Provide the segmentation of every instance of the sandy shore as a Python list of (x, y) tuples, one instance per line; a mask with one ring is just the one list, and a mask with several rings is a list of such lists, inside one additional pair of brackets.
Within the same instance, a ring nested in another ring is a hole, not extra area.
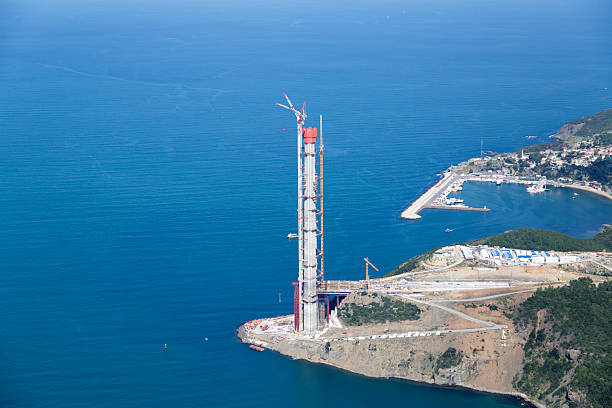
[(562, 184), (561, 186), (563, 187), (576, 189), (589, 192), (595, 194), (605, 197), (611, 200), (612, 200), (612, 194), (610, 194), (600, 190), (597, 190), (591, 187), (577, 185), (569, 184)]

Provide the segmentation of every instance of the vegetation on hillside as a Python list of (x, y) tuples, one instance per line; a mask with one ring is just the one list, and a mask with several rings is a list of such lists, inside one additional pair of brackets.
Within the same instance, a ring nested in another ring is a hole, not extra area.
[[(481, 245), (496, 246), (516, 249), (520, 249), (544, 251), (556, 251), (565, 252), (578, 251), (587, 252), (612, 251), (612, 227), (604, 227), (603, 231), (588, 239), (583, 239), (570, 236), (557, 231), (528, 228), (522, 228), (466, 242), (469, 245)], [(437, 247), (422, 254), (413, 257), (396, 268), (384, 275), (386, 277), (392, 276), (418, 269), (422, 262), (428, 261), (440, 247)]]
[(551, 150), (560, 150), (565, 144), (561, 141), (553, 141), (555, 142), (544, 143), (525, 146), (517, 150), (516, 153), (523, 153), (532, 155), (539, 152), (550, 149)]
[(515, 387), (529, 395), (545, 402), (547, 406), (556, 407), (567, 405), (571, 407), (589, 407), (600, 408), (612, 406), (612, 327), (612, 280), (595, 286), (590, 279), (582, 278), (565, 287), (541, 289), (512, 311), (516, 327), (532, 328), (524, 348), (525, 352), (522, 375), (515, 379)]
[(603, 231), (597, 234), (593, 238), (584, 239), (573, 237), (556, 231), (530, 228), (524, 228), (510, 231), (485, 238), (469, 241), (468, 244), (473, 245), (482, 245), (497, 246), (509, 248), (520, 249), (563, 251), (600, 251), (604, 250), (608, 251), (612, 251), (612, 228), (606, 227)]
[(463, 358), (463, 355), (461, 351), (457, 351), (454, 347), (450, 347), (442, 354), (437, 358), (435, 365), (435, 373), (437, 374), (440, 369), (444, 369), (456, 366), (460, 364)]
[[(548, 163), (540, 164), (530, 170), (531, 173), (545, 176), (550, 179), (567, 178), (580, 181), (598, 182), (603, 186), (610, 186), (612, 183), (612, 158), (608, 157), (596, 160), (588, 166), (579, 166), (572, 164), (566, 164), (560, 167), (555, 166)], [(538, 162), (537, 153), (531, 156), (534, 157), (534, 161)]]
[(411, 258), (396, 268), (389, 272), (384, 275), (386, 277), (393, 276), (404, 273), (413, 271), (419, 267), (421, 263), (429, 260), (437, 250), (442, 247), (436, 247), (422, 254), (417, 255)]
[[(418, 320), (422, 311), (416, 305), (383, 295), (375, 293), (368, 295), (375, 300), (367, 304), (362, 304), (352, 303), (342, 304), (338, 310), (340, 319), (349, 326), (360, 326), (366, 324), (384, 323), (388, 322), (408, 320)], [(365, 296), (365, 293), (361, 295)]]
[(596, 114), (582, 117), (568, 123), (575, 125), (585, 123), (575, 134), (576, 137), (587, 138), (597, 135), (604, 134), (612, 130), (612, 109), (607, 109)]
[[(553, 150), (559, 150), (564, 146), (573, 138), (574, 142), (589, 141), (594, 146), (598, 146), (609, 145), (612, 141), (612, 109), (608, 109), (589, 116), (585, 116), (569, 122), (564, 125), (554, 137), (561, 139), (552, 142), (525, 146), (517, 150), (516, 153), (524, 152), (525, 153), (533, 153), (543, 151), (548, 149)], [(584, 124), (579, 128), (574, 126)]]

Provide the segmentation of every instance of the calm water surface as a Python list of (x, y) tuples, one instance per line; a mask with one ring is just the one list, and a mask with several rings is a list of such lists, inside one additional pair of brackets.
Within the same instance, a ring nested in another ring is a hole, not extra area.
[(464, 391), (364, 378), (328, 368), (289, 360), (273, 353), (253, 353), (235, 340), (234, 328), (252, 318), (289, 313), (297, 244), (283, 238), (295, 229), (294, 118), (273, 105), (287, 91), (297, 103), (307, 99), (312, 126), (324, 112), (326, 125), (326, 273), (329, 278), (359, 278), (363, 274), (361, 258), (367, 256), (384, 271), (431, 247), (526, 226), (549, 228), (586, 238), (612, 219), (610, 202), (585, 193), (575, 200), (563, 189), (532, 197), (521, 187), (468, 183), (461, 195), (470, 205), (486, 205), (494, 210), (487, 214), (425, 210), (421, 221), (400, 221), (399, 212), (436, 180), (448, 165), (478, 154), (482, 135), (487, 150), (506, 151), (520, 148), (528, 134), (542, 141), (565, 121), (612, 106), (612, 12), (608, 1), (464, 1), (302, 2), (172, 1), (98, 2), (11, 0), (0, 3), (0, 336), (0, 407), (80, 407), (311, 406), (517, 407), (516, 401)]

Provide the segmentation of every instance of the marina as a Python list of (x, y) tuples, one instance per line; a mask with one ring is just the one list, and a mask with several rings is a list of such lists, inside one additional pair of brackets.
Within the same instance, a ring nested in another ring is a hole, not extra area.
[(481, 174), (477, 173), (469, 174), (457, 174), (451, 170), (447, 170), (436, 184), (430, 188), (401, 213), (400, 217), (404, 219), (414, 220), (422, 218), (418, 213), (424, 209), (458, 210), (465, 211), (488, 212), (492, 210), (485, 205), (481, 208), (468, 206), (463, 200), (455, 197), (450, 197), (451, 194), (462, 191), (464, 182), (481, 182), (492, 183), (498, 186), (504, 184), (522, 184), (526, 186), (526, 192), (533, 194), (541, 193), (548, 190), (547, 186), (570, 188), (578, 189), (591, 192), (598, 195), (607, 196), (607, 194), (576, 182), (565, 182), (549, 180), (544, 177), (530, 178), (494, 173), (489, 173)]
[(455, 210), (485, 212), (491, 211), (485, 206), (481, 208), (470, 207), (464, 203), (461, 199), (448, 196), (462, 190), (463, 184), (467, 181), (491, 181), (488, 179), (481, 179), (480, 177), (474, 180), (474, 176), (467, 177), (463, 175), (459, 175), (451, 171), (446, 171), (440, 181), (439, 181), (414, 202), (405, 210), (401, 213), (401, 218), (414, 220), (422, 217), (418, 213), (423, 209), (428, 208), (432, 209)]

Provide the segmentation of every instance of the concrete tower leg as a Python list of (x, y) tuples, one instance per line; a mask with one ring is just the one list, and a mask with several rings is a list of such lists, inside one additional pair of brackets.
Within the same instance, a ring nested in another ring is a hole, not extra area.
[(309, 334), (314, 333), (318, 328), (318, 305), (316, 289), (316, 284), (318, 264), (317, 251), (317, 231), (316, 186), (315, 147), (317, 128), (305, 128), (304, 133), (304, 177), (305, 181), (304, 198), (304, 293), (303, 300), (304, 304), (303, 308), (304, 312), (304, 333)]

